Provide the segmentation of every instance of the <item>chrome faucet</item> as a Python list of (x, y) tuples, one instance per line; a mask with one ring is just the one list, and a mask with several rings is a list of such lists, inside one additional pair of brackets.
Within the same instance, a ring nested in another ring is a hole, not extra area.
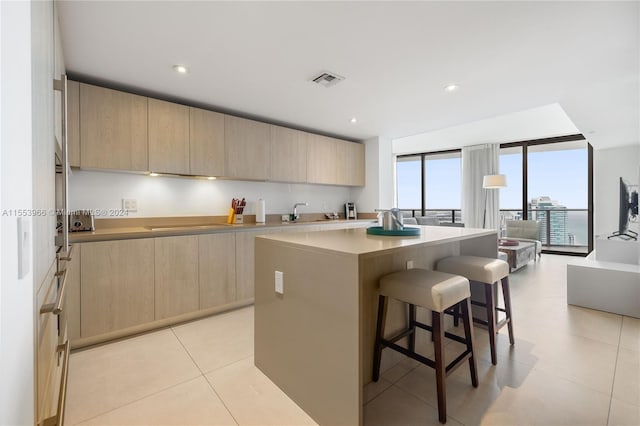
[(305, 203), (298, 203), (294, 204), (292, 217), (292, 221), (296, 222), (298, 220), (299, 216), (297, 213), (297, 207), (300, 206), (308, 206), (308, 202), (303, 202)]

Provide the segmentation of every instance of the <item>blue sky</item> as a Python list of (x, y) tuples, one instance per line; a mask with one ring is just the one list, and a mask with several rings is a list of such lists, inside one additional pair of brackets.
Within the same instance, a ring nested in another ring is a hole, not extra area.
[[(587, 209), (587, 149), (582, 149), (539, 152), (530, 152), (528, 164), (529, 199), (540, 196), (548, 196), (568, 208)], [(427, 160), (426, 173), (426, 208), (460, 209), (461, 170), (461, 158)], [(420, 208), (420, 163), (419, 158), (415, 161), (397, 163), (398, 203), (399, 208)], [(504, 209), (519, 208), (521, 204), (522, 179), (521, 174), (521, 154), (506, 154), (500, 156), (500, 173), (507, 175), (508, 187), (500, 190), (500, 207)]]

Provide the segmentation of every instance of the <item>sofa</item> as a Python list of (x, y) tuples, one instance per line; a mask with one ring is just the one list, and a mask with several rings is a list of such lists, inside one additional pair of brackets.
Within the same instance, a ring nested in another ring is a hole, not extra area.
[(506, 220), (506, 233), (505, 238), (513, 240), (536, 243), (536, 253), (540, 258), (542, 250), (542, 244), (539, 239), (540, 225), (537, 221), (529, 220)]
[(464, 223), (459, 223), (441, 222), (438, 218), (430, 216), (417, 216), (412, 219), (415, 219), (419, 225), (438, 226), (449, 226), (464, 227)]

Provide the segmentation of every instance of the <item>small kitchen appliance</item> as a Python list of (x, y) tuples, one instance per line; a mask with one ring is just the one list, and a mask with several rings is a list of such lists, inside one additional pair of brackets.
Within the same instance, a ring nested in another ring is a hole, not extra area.
[(351, 202), (347, 202), (346, 204), (345, 202), (345, 219), (350, 220), (356, 220), (357, 218), (357, 213), (355, 203)]
[[(69, 212), (69, 228), (68, 228), (70, 232), (93, 231), (95, 230), (95, 226), (94, 217), (92, 211), (88, 210), (77, 210)], [(61, 231), (63, 226), (63, 216), (59, 214), (57, 216), (57, 227), (58, 231)]]

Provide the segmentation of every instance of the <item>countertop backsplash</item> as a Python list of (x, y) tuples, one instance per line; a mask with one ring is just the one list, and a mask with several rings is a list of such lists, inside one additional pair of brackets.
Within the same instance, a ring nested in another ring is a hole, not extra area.
[[(230, 198), (246, 197), (247, 201), (246, 214), (250, 215), (255, 214), (255, 204), (260, 197), (265, 200), (267, 214), (290, 214), (294, 204), (298, 202), (309, 202), (308, 206), (298, 208), (300, 213), (343, 212), (345, 202), (352, 201), (353, 189), (348, 187), (302, 184), (222, 180), (212, 180), (161, 176), (157, 177), (128, 173), (78, 170), (74, 169), (70, 177), (70, 210), (87, 209), (94, 210), (96, 218), (139, 217), (195, 216), (206, 216), (227, 215)], [(122, 199), (136, 199), (137, 211), (122, 212)]]

